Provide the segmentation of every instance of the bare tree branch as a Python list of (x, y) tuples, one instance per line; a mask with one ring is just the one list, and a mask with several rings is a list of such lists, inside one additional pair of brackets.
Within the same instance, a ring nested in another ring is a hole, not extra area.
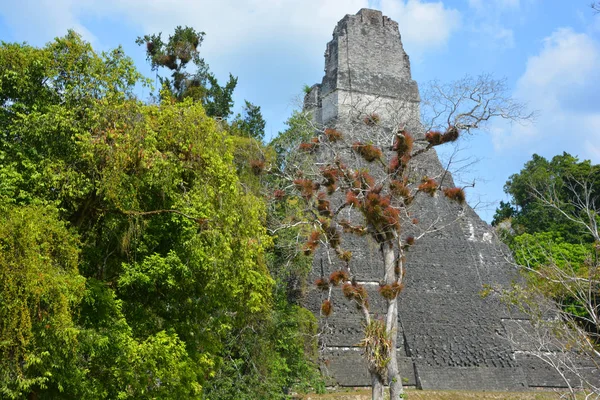
[(484, 74), (475, 78), (468, 76), (456, 81), (444, 84), (437, 81), (430, 82), (422, 92), (422, 104), (421, 108), (423, 124), (427, 130), (442, 130), (450, 126), (454, 126), (467, 133), (473, 130), (484, 128), (491, 119), (499, 118), (519, 123), (532, 122), (537, 113), (528, 111), (525, 104), (517, 102), (510, 96), (508, 87), (505, 79), (498, 80), (489, 74)]

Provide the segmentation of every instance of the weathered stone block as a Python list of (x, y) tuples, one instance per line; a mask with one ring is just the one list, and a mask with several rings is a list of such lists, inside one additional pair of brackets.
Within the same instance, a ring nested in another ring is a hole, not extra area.
[[(347, 349), (339, 349), (328, 349), (323, 355), (325, 361), (322, 367), (322, 373), (328, 378), (328, 383), (332, 385), (349, 386), (371, 386), (371, 381), (364, 358), (359, 348)], [(407, 357), (398, 356), (398, 362), (401, 376), (405, 385), (412, 386), (416, 386), (414, 371), (414, 367), (411, 359)]]

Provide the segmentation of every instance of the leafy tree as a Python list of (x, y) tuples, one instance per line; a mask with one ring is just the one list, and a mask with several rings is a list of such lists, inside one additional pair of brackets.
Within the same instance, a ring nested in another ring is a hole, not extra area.
[(238, 114), (232, 124), (233, 131), (239, 131), (239, 135), (247, 136), (260, 141), (264, 140), (265, 128), (266, 123), (260, 111), (260, 107), (253, 104), (246, 100), (244, 108), (244, 116)]
[(53, 380), (70, 381), (83, 378), (83, 372), (77, 369), (77, 344), (78, 330), (73, 319), (73, 310), (82, 300), (86, 280), (77, 273), (78, 245), (77, 239), (58, 218), (56, 210), (48, 207), (31, 206), (19, 207), (7, 206), (0, 210), (0, 390), (3, 398), (17, 398), (23, 393), (36, 393), (41, 387), (52, 387)]
[(510, 202), (500, 201), (499, 207), (497, 209), (493, 217), (491, 224), (492, 226), (496, 226), (500, 223), (512, 217), (515, 213), (515, 209), (511, 206)]
[(562, 201), (557, 192), (550, 189), (533, 192), (538, 201), (557, 212), (571, 222), (587, 230), (593, 241), (582, 240), (578, 243), (571, 243), (565, 240), (556, 232), (550, 231), (531, 234), (525, 233), (513, 237), (510, 243), (515, 255), (515, 261), (524, 273), (525, 281), (514, 285), (511, 291), (504, 294), (507, 300), (529, 316), (531, 326), (522, 330), (532, 345), (526, 353), (542, 360), (560, 375), (569, 389), (569, 398), (576, 399), (580, 390), (588, 397), (600, 395), (598, 359), (600, 355), (600, 313), (598, 307), (600, 292), (600, 237), (598, 229), (600, 222), (594, 189), (590, 182), (577, 180), (569, 185), (573, 195)]
[[(173, 35), (170, 35), (167, 41), (163, 41), (161, 33), (138, 37), (136, 41), (137, 45), (145, 45), (147, 58), (155, 72), (160, 68), (166, 68), (171, 71), (171, 79), (160, 77), (161, 85), (168, 90), (161, 92), (161, 96), (172, 96), (180, 101), (186, 98), (201, 101), (208, 115), (225, 119), (229, 117), (233, 103), (232, 96), (238, 80), (230, 74), (229, 79), (225, 86), (221, 86), (215, 76), (209, 70), (208, 66), (200, 56), (199, 48), (204, 38), (205, 33), (197, 31), (190, 27), (177, 26)], [(191, 61), (196, 67), (196, 72), (188, 72), (186, 68)]]
[(317, 322), (315, 316), (309, 311), (299, 306), (290, 304), (284, 299), (279, 299), (274, 311), (270, 319), (236, 332), (225, 341), (226, 352), (228, 360), (217, 371), (214, 378), (210, 380), (205, 388), (206, 397), (227, 399), (288, 398), (291, 391), (322, 390), (322, 384), (316, 364), (317, 353), (316, 348)]
[[(531, 354), (555, 369), (563, 378), (570, 391), (570, 395), (574, 400), (578, 387), (590, 395), (600, 393), (595, 376), (600, 373), (598, 368), (585, 368), (584, 364), (594, 365), (600, 353), (599, 347), (600, 317), (598, 306), (600, 282), (598, 278), (599, 264), (600, 236), (598, 232), (600, 199), (600, 167), (587, 161), (580, 162), (576, 157), (564, 153), (554, 157), (549, 161), (537, 155), (527, 162), (520, 173), (512, 175), (505, 186), (505, 190), (512, 198), (512, 205), (502, 202), (493, 221), (497, 224), (506, 216), (512, 229), (504, 237), (514, 253), (515, 261), (524, 273), (526, 284), (517, 284), (511, 292), (504, 294), (508, 300), (530, 316), (533, 330), (524, 330), (536, 348)], [(561, 318), (549, 320), (548, 314), (557, 314)]]
[[(260, 321), (239, 331), (232, 331), (224, 341), (228, 361), (223, 363), (206, 388), (208, 396), (212, 398), (280, 398), (290, 391), (322, 390), (323, 383), (318, 370), (316, 348), (317, 343), (316, 320), (312, 313), (298, 305), (297, 291), (299, 281), (305, 278), (310, 269), (310, 257), (303, 256), (295, 257), (297, 240), (289, 229), (278, 231), (268, 229), (274, 246), (266, 253), (267, 266), (275, 282), (273, 289), (274, 308), (269, 318)], [(242, 120), (240, 115), (228, 128), (224, 121), (219, 122), (223, 129), (230, 129), (234, 146), (234, 162), (244, 190), (251, 193), (269, 198), (274, 187), (273, 176), (267, 172), (275, 162), (276, 156), (272, 146), (265, 146), (260, 139), (252, 137), (240, 130), (238, 123)], [(267, 217), (267, 227), (274, 227), (280, 218), (285, 218), (285, 211), (270, 202)]]
[(501, 204), (501, 208), (496, 211), (495, 224), (500, 223), (503, 217), (512, 217), (511, 224), (517, 234), (521, 233), (554, 232), (570, 243), (590, 242), (592, 238), (582, 225), (570, 220), (557, 210), (546, 205), (540, 198), (539, 194), (551, 189), (556, 197), (570, 208), (568, 204), (582, 194), (572, 185), (578, 181), (587, 180), (593, 185), (595, 193), (600, 185), (600, 167), (592, 165), (589, 161), (579, 162), (577, 158), (565, 153), (554, 157), (549, 161), (543, 157), (534, 154), (531, 160), (527, 162), (521, 172), (510, 177), (504, 188), (505, 192), (511, 196), (512, 207), (506, 203)]
[[(265, 209), (263, 202), (250, 192), (243, 190), (235, 170), (232, 138), (207, 116), (201, 104), (190, 99), (172, 104), (168, 101), (153, 105), (142, 104), (131, 95), (134, 85), (146, 82), (119, 49), (99, 56), (73, 32), (41, 48), (3, 43), (0, 47), (1, 93), (0, 136), (0, 187), (0, 233), (3, 276), (15, 265), (27, 262), (23, 272), (3, 281), (1, 313), (16, 313), (23, 317), (17, 325), (2, 325), (1, 352), (9, 355), (0, 366), (0, 388), (4, 396), (50, 398), (199, 398), (202, 388), (227, 361), (224, 342), (233, 332), (250, 331), (271, 316), (273, 283), (265, 265), (265, 251), (271, 242), (264, 227)], [(37, 231), (12, 226), (26, 226), (27, 219), (37, 224)], [(14, 259), (23, 245), (29, 252)], [(37, 320), (36, 306), (47, 313)], [(43, 267), (42, 278), (34, 273)], [(70, 251), (68, 260), (60, 250)]]
[(97, 125), (101, 108), (109, 104), (117, 104), (133, 97), (132, 92), (136, 83), (147, 83), (135, 69), (132, 60), (124, 56), (121, 48), (98, 56), (75, 32), (70, 32), (66, 37), (57, 39), (43, 48), (35, 48), (27, 45), (2, 43), (0, 47), (0, 62), (3, 72), (0, 76), (0, 116), (0, 173), (8, 178), (0, 180), (0, 197), (3, 201), (16, 204), (44, 203), (57, 205), (61, 211), (74, 214), (76, 205), (94, 188), (86, 176), (74, 172), (87, 166), (78, 142)]
[[(266, 197), (271, 199), (268, 204), (268, 228), (274, 239), (274, 245), (270, 261), (270, 269), (272, 276), (276, 278), (279, 292), (284, 294), (291, 303), (298, 304), (306, 290), (308, 275), (312, 267), (312, 257), (298, 250), (298, 238), (309, 236), (310, 230), (306, 225), (309, 220), (304, 213), (304, 204), (299, 198), (287, 197), (285, 190), (280, 190), (287, 185), (292, 177), (275, 173), (266, 175)], [(273, 170), (282, 172), (286, 171), (293, 173), (293, 168), (308, 167), (311, 160), (297, 150), (301, 142), (309, 141), (314, 134), (315, 128), (311, 123), (309, 113), (294, 111), (291, 117), (286, 121), (287, 129), (282, 132), (269, 143), (269, 147), (274, 153), (272, 164)]]
[[(274, 245), (266, 255), (267, 266), (275, 282), (273, 294), (274, 300), (274, 309), (271, 317), (242, 332), (235, 332), (226, 340), (227, 352), (232, 361), (224, 364), (207, 388), (210, 397), (223, 398), (279, 398), (289, 391), (322, 390), (323, 384), (318, 371), (316, 348), (317, 344), (316, 319), (310, 312), (298, 304), (297, 289), (310, 270), (310, 258), (302, 255), (295, 258), (297, 238), (292, 236), (292, 230), (275, 231), (268, 229)], [(272, 147), (263, 145), (260, 139), (254, 138), (239, 130), (234, 120), (231, 125), (232, 139), (234, 143), (234, 161), (244, 189), (252, 193), (270, 198), (274, 186), (273, 175), (268, 173), (276, 157)], [(270, 202), (267, 217), (267, 227), (278, 226), (278, 218), (286, 218), (285, 212)]]
[(314, 134), (316, 128), (312, 122), (312, 115), (308, 112), (293, 111), (292, 116), (286, 121), (287, 129), (279, 134), (269, 143), (270, 147), (274, 149), (276, 156), (275, 165), (278, 170), (285, 171), (287, 165), (296, 165), (302, 162), (306, 158), (298, 150), (300, 144), (304, 142), (308, 142)]
[(206, 95), (203, 99), (203, 103), (206, 111), (209, 116), (226, 119), (230, 116), (233, 105), (233, 92), (237, 84), (237, 77), (233, 77), (233, 75), (229, 74), (229, 79), (224, 86), (219, 85), (218, 81), (213, 74), (207, 74), (204, 85), (207, 81), (210, 86), (207, 90)]
[[(316, 337), (312, 330), (315, 324), (305, 323), (307, 311), (288, 302), (279, 289), (283, 278), (279, 275), (274, 275), (276, 283), (274, 289), (275, 307), (270, 316), (249, 319), (244, 323), (230, 329), (221, 340), (221, 353), (226, 355), (224, 361), (218, 364), (214, 377), (207, 382), (206, 394), (212, 398), (260, 398), (282, 396), (282, 388), (304, 386), (318, 386), (320, 382), (316, 375), (316, 364), (310, 360), (309, 349), (302, 340), (299, 344), (281, 344), (300, 336), (310, 337), (314, 343)], [(233, 146), (234, 163), (244, 194), (260, 196), (262, 192), (265, 170), (274, 157), (272, 150), (263, 146), (265, 122), (258, 106), (246, 101), (243, 115), (239, 114), (229, 125), (225, 119), (229, 116), (232, 105), (232, 96), (237, 80), (231, 77), (227, 85), (221, 87), (204, 62), (199, 56), (198, 49), (204, 34), (189, 28), (178, 28), (165, 44), (159, 34), (137, 39), (139, 44), (146, 44), (148, 59), (155, 70), (164, 66), (172, 70), (171, 80), (161, 78), (161, 83), (169, 88), (163, 98), (173, 96), (179, 100), (190, 98), (201, 101), (209, 116), (222, 117), (219, 122), (220, 128), (230, 133)], [(191, 61), (198, 67), (196, 73), (186, 73), (185, 66)], [(272, 253), (267, 254), (271, 273), (275, 273)], [(282, 330), (282, 323), (288, 327)]]

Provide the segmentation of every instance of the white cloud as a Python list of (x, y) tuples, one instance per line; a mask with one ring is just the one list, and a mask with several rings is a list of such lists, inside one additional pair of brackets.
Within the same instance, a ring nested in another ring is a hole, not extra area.
[(87, 40), (93, 43), (96, 41), (96, 37), (80, 23), (78, 14), (85, 6), (87, 0), (78, 1), (74, 0), (37, 0), (21, 0), (17, 2), (7, 1), (0, 1), (0, 15), (4, 16), (5, 23), (11, 27), (18, 42), (25, 41), (38, 45), (51, 41), (53, 38), (64, 35), (68, 29), (73, 29), (82, 35)]
[(600, 45), (585, 33), (577, 33), (569, 28), (560, 28), (544, 39), (540, 53), (528, 58), (525, 71), (517, 83), (515, 97), (527, 102), (531, 108), (538, 109), (540, 114), (536, 125), (525, 127), (515, 127), (511, 130), (506, 127), (498, 127), (493, 133), (496, 149), (519, 148), (528, 147), (537, 152), (552, 154), (568, 151), (585, 158), (590, 158), (596, 162), (600, 162), (600, 94)]
[[(469, 28), (474, 34), (470, 42), (471, 46), (476, 47), (484, 46), (487, 48), (494, 47), (499, 49), (512, 48), (515, 44), (514, 32), (511, 28), (517, 19), (518, 12), (522, 6), (520, 0), (468, 0), (468, 4), (470, 9), (468, 20), (469, 24)], [(519, 14), (518, 18), (523, 18)]]
[(95, 19), (104, 18), (127, 22), (138, 29), (140, 33), (171, 32), (176, 25), (188, 25), (208, 33), (202, 49), (208, 53), (232, 51), (258, 43), (268, 46), (275, 42), (291, 42), (309, 47), (316, 42), (322, 47), (329, 38), (337, 21), (347, 13), (356, 13), (360, 8), (368, 7), (368, 0), (249, 0), (245, 1), (233, 0), (82, 0), (24, 0), (17, 5), (12, 2), (2, 2), (0, 12), (11, 24), (17, 37), (31, 40), (44, 36), (46, 42), (55, 36), (63, 34), (69, 28), (73, 28), (90, 38), (89, 32), (81, 21), (87, 16)]
[(461, 15), (458, 10), (446, 8), (442, 2), (425, 2), (418, 0), (381, 0), (382, 12), (398, 22), (400, 31), (402, 35), (403, 42), (413, 49), (412, 54), (416, 51), (421, 51), (437, 48), (446, 44), (452, 34), (460, 27)]
[[(0, 6), (0, 11), (15, 30), (15, 37), (30, 39), (45, 37), (45, 41), (62, 34), (69, 28), (76, 29), (90, 39), (94, 38), (81, 21), (83, 17), (100, 18), (110, 18), (126, 22), (139, 29), (140, 33), (171, 32), (176, 25), (188, 25), (208, 33), (202, 49), (209, 55), (224, 51), (233, 51), (255, 45), (269, 46), (275, 43), (287, 43), (301, 51), (307, 49), (314, 52), (314, 46), (322, 47), (330, 38), (335, 25), (346, 13), (355, 14), (360, 8), (369, 7), (369, 0), (218, 0), (53, 0), (23, 0), (18, 6), (9, 1)], [(424, 2), (420, 0), (380, 0), (382, 11), (399, 22), (404, 41), (420, 51), (444, 45), (459, 25), (460, 13), (456, 10), (446, 8), (442, 2)], [(30, 10), (26, 14), (23, 9)]]
[(553, 86), (555, 94), (564, 94), (564, 90), (570, 90), (574, 87), (585, 86), (588, 80), (600, 63), (600, 55), (597, 43), (589, 36), (583, 33), (575, 33), (571, 28), (560, 28), (543, 40), (543, 47), (539, 55), (528, 58), (525, 74), (520, 79), (518, 85), (519, 90), (526, 93), (532, 90), (538, 91), (543, 88)]
[(241, 2), (237, 0), (202, 1), (186, 0), (155, 0), (151, 2), (144, 0), (130, 0), (125, 2), (118, 0), (110, 0), (104, 3), (111, 3), (107, 12), (116, 12), (127, 17), (132, 22), (142, 26), (144, 30), (150, 32), (163, 31), (167, 32), (177, 25), (190, 25), (207, 32), (206, 50), (218, 49), (222, 51), (238, 48), (252, 43), (261, 42), (269, 43), (288, 40), (311, 43), (318, 40), (322, 47), (324, 39), (330, 36), (337, 21), (347, 13), (355, 13), (359, 9), (368, 5), (367, 0), (306, 0), (301, 2), (290, 0), (251, 0)]

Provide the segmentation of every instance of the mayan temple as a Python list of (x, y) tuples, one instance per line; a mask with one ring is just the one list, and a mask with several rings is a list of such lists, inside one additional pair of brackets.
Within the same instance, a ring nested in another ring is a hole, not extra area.
[[(431, 223), (445, 227), (421, 240), (410, 250), (407, 262), (406, 286), (399, 299), (398, 359), (405, 385), (429, 389), (522, 390), (565, 386), (560, 376), (538, 359), (524, 354), (527, 344), (518, 340), (524, 316), (519, 317), (509, 313), (497, 297), (480, 295), (485, 285), (508, 286), (515, 277), (513, 271), (502, 255), (502, 246), (490, 232), (490, 227), (468, 206), (460, 206), (441, 196), (419, 198), (417, 212)], [(312, 111), (314, 122), (322, 127), (333, 127), (347, 134), (378, 143), (389, 141), (389, 133), (401, 125), (423, 142), (425, 132), (420, 122), (420, 101), (417, 83), (412, 80), (409, 59), (403, 48), (397, 23), (375, 10), (362, 9), (355, 15), (346, 15), (336, 26), (325, 53), (325, 74), (321, 84), (314, 85), (305, 98), (305, 109)], [(363, 335), (360, 315), (338, 290), (334, 290), (333, 304), (337, 310), (326, 320), (321, 318), (323, 358), (322, 370), (329, 378), (331, 384), (345, 386), (369, 386), (371, 382), (358, 345)], [(384, 300), (376, 292), (382, 273), (382, 261), (377, 245), (369, 239), (350, 235), (342, 240), (353, 253), (352, 270), (357, 280), (368, 288), (373, 315), (382, 314)], [(444, 171), (435, 151), (428, 151), (417, 161), (418, 174), (434, 176)], [(324, 254), (316, 252), (311, 279), (331, 273), (332, 269), (323, 260)], [(314, 288), (310, 288), (306, 297), (306, 305), (318, 316), (322, 295)], [(379, 130), (371, 129), (358, 117), (375, 111), (381, 118)]]

